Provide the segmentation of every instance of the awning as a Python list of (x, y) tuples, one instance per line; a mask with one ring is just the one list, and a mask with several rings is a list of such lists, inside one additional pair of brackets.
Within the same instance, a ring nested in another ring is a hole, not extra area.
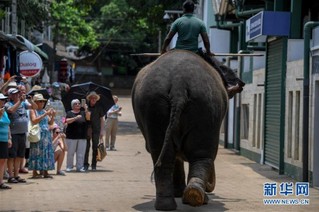
[(43, 58), (47, 60), (48, 60), (48, 55), (44, 52), (37, 46), (32, 43), (28, 40), (22, 36), (17, 34), (15, 38), (21, 42), (25, 44), (25, 45), (28, 49), (29, 51), (33, 51), (37, 53)]
[(9, 39), (9, 38), (4, 32), (0, 31), (0, 41), (8, 41)]
[(49, 57), (48, 56), (45, 52), (41, 50), (38, 46), (34, 45), (34, 51), (37, 53), (43, 58), (47, 60), (48, 60)]
[(21, 50), (26, 51), (24, 50), (33, 51), (37, 53), (44, 59), (48, 60), (48, 55), (44, 52), (38, 47), (28, 40), (21, 35), (17, 35), (5, 34), (4, 32), (0, 31), (0, 41), (4, 41), (9, 43), (13, 46)]

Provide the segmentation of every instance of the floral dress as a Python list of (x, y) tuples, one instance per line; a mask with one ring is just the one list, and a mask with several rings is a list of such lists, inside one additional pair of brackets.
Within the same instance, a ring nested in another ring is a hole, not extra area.
[[(39, 124), (41, 131), (41, 137), (39, 142), (35, 143), (30, 143), (30, 149), (29, 164), (28, 168), (31, 170), (41, 170), (39, 171), (46, 170), (44, 171), (50, 170), (54, 170), (55, 168), (54, 151), (52, 141), (51, 133), (49, 129), (48, 121), (48, 117), (46, 115), (39, 123)], [(38, 117), (46, 112), (43, 110), (36, 110), (35, 112)]]

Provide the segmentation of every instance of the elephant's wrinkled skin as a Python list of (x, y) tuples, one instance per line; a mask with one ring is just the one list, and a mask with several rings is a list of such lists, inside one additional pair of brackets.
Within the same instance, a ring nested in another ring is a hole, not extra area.
[[(209, 201), (204, 191), (211, 192), (215, 187), (215, 177), (214, 162), (218, 148), (220, 127), (228, 105), (228, 97), (220, 77), (217, 72), (200, 57), (188, 51), (174, 50), (163, 55), (155, 61), (142, 69), (139, 73), (135, 81), (132, 92), (132, 103), (137, 123), (146, 141), (146, 148), (151, 155), (154, 165), (156, 192), (155, 209), (160, 210), (175, 210), (177, 206), (174, 197), (183, 197), (183, 203), (189, 204), (193, 206), (199, 206)], [(186, 187), (183, 160), (189, 161), (189, 172)]]

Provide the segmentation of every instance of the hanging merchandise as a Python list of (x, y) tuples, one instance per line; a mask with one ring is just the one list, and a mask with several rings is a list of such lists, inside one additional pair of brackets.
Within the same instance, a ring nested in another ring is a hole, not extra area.
[(5, 81), (9, 80), (11, 76), (9, 71), (6, 71), (3, 77), (4, 81)]
[(63, 59), (59, 62), (59, 63), (58, 81), (61, 82), (65, 83), (67, 81), (68, 77), (68, 65), (67, 60)]
[(17, 75), (18, 71), (17, 62), (18, 61), (17, 56), (17, 51), (16, 49), (12, 49), (11, 53), (10, 54), (10, 74), (11, 76), (16, 75)]
[(50, 78), (47, 72), (47, 70), (45, 67), (44, 73), (42, 77), (42, 81), (43, 87), (49, 87), (50, 85)]
[(4, 55), (5, 48), (2, 46), (0, 46), (1, 47), (0, 52), (1, 50), (0, 55), (0, 76), (2, 82), (3, 80), (5, 69), (5, 53)]
[(70, 66), (68, 74), (70, 83), (73, 83), (75, 80), (75, 71), (74, 73), (75, 67), (75, 63), (73, 63), (72, 66)]
[(7, 54), (5, 62), (5, 72), (3, 77), (4, 81), (5, 81), (9, 80), (11, 76), (10, 73), (11, 62), (9, 61), (11, 60), (10, 55), (10, 47), (8, 47), (7, 50)]
[(0, 69), (1, 73), (2, 73), (4, 66), (4, 50), (5, 50), (3, 46), (0, 46)]

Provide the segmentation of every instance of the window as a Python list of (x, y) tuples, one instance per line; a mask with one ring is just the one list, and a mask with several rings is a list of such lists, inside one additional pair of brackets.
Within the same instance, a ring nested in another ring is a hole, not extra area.
[(253, 128), (252, 134), (253, 132), (252, 141), (252, 147), (255, 147), (256, 146), (256, 142), (257, 126), (257, 94), (254, 94), (254, 98), (253, 111), (253, 123), (252, 130)]
[(242, 110), (241, 127), (241, 138), (244, 139), (248, 139), (249, 125), (249, 105), (247, 104), (242, 104)]
[(253, 147), (257, 147), (259, 150), (261, 147), (261, 139), (262, 139), (261, 135), (262, 129), (261, 130), (262, 124), (262, 94), (254, 94), (254, 98), (253, 117), (253, 130), (252, 145)]
[(257, 139), (256, 137), (257, 143), (257, 148), (260, 149), (261, 147), (262, 133), (261, 135), (262, 130), (263, 129), (261, 129), (263, 125), (262, 124), (262, 98), (263, 98), (262, 94), (258, 94), (258, 98), (257, 111)]
[(289, 91), (288, 98), (288, 121), (287, 126), (288, 124), (287, 139), (287, 157), (290, 158), (292, 157), (292, 142), (293, 134), (292, 136), (293, 130), (293, 111), (293, 92), (291, 91)]
[(300, 122), (300, 115), (301, 117), (300, 110), (300, 91), (296, 91), (296, 95), (295, 100), (296, 98), (295, 105), (295, 125), (294, 129), (295, 133), (294, 139), (295, 137), (294, 146), (294, 158), (295, 160), (299, 160), (299, 146), (301, 137), (300, 136), (300, 127), (301, 129)]

